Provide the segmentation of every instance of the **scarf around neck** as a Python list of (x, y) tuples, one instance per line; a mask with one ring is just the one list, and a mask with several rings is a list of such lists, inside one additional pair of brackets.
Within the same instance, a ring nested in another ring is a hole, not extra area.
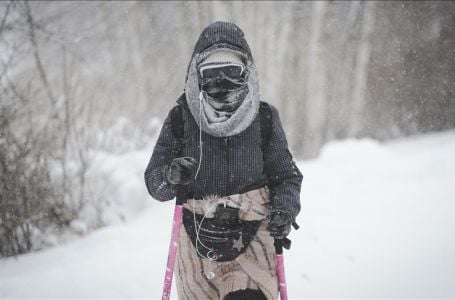
[[(213, 136), (220, 137), (224, 137), (236, 135), (242, 132), (249, 127), (256, 117), (258, 112), (260, 99), (257, 73), (254, 61), (248, 60), (246, 66), (249, 70), (249, 74), (246, 87), (233, 92), (228, 95), (224, 102), (220, 102), (204, 93), (200, 92), (197, 65), (203, 60), (211, 54), (222, 49), (220, 48), (210, 48), (207, 50), (194, 56), (190, 64), (185, 89), (186, 100), (192, 115), (199, 127), (205, 132)], [(244, 56), (241, 52), (231, 49), (240, 55)]]

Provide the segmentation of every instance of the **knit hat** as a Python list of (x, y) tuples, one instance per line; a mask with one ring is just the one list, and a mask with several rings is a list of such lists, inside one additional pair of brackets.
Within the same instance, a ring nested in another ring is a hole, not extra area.
[(245, 38), (242, 30), (236, 25), (232, 23), (220, 21), (211, 24), (202, 31), (196, 44), (193, 51), (192, 58), (195, 54), (200, 53), (206, 49), (216, 44), (227, 44), (239, 49), (247, 55), (251, 60), (252, 58), (251, 51)]

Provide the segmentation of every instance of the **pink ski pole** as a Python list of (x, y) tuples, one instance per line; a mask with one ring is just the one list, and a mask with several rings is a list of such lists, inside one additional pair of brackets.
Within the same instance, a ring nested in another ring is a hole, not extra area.
[(288, 299), (287, 292), (287, 288), (285, 274), (284, 261), (282, 240), (275, 240), (276, 258), (276, 268), (278, 279), (280, 298), (282, 300), (286, 300)]
[(168, 256), (163, 289), (162, 296), (162, 300), (168, 300), (170, 299), (174, 268), (176, 255), (176, 251), (178, 246), (180, 227), (182, 219), (182, 205), (177, 201), (174, 211), (172, 231), (171, 235), (171, 239), (169, 247)]

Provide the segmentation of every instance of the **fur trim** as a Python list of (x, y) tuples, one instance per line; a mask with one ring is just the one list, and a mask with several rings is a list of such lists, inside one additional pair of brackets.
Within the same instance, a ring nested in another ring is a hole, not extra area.
[[(191, 113), (199, 127), (205, 132), (213, 136), (220, 137), (224, 137), (236, 135), (240, 133), (250, 126), (256, 117), (259, 110), (260, 99), (258, 77), (256, 67), (253, 61), (240, 51), (234, 49), (224, 44), (218, 44), (200, 53), (195, 55), (192, 60), (189, 67), (185, 88), (186, 100), (190, 109)], [(208, 111), (205, 110), (204, 105), (200, 105), (202, 101), (208, 101), (204, 97), (200, 100), (200, 89), (197, 65), (209, 56), (218, 51), (226, 51), (228, 49), (241, 57), (246, 61), (246, 67), (249, 71), (248, 82), (248, 87), (249, 91), (242, 103), (225, 122), (210, 123), (207, 115)]]

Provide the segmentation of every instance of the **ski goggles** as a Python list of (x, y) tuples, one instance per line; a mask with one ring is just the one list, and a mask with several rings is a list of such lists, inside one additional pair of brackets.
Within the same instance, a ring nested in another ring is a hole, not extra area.
[(244, 65), (235, 63), (211, 63), (204, 65), (204, 64), (199, 67), (201, 77), (204, 79), (210, 79), (215, 78), (220, 76), (225, 77), (236, 80), (242, 78), (245, 72), (245, 68)]

